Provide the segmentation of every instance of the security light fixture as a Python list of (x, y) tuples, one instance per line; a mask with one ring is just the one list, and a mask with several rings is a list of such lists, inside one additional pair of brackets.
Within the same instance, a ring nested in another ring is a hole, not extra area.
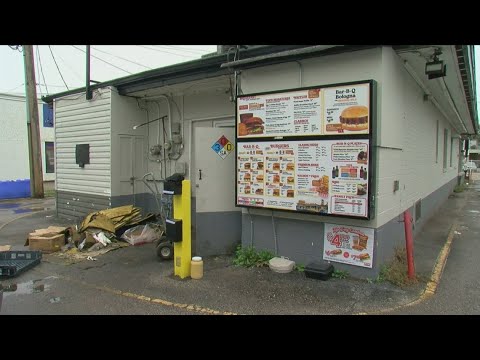
[(428, 75), (428, 79), (433, 79), (446, 76), (446, 66), (442, 60), (439, 60), (438, 56), (442, 52), (438, 49), (436, 49), (431, 61), (427, 62), (425, 66), (425, 74)]

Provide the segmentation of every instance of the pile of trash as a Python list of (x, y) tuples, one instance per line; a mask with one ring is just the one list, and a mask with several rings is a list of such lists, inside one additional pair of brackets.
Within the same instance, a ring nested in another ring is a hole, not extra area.
[(156, 223), (158, 215), (148, 214), (142, 217), (140, 208), (129, 205), (89, 213), (79, 226), (63, 227), (50, 227), (46, 229), (38, 229), (29, 235), (26, 245), (30, 245), (30, 249), (40, 250), (48, 253), (52, 252), (57, 256), (74, 260), (96, 260), (94, 257), (118, 248), (131, 245), (138, 245), (155, 241), (161, 238), (164, 232), (163, 227)]

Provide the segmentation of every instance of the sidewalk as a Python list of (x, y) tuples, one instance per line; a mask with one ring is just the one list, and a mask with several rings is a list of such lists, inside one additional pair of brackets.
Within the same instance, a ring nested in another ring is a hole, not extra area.
[[(449, 235), (453, 221), (462, 215), (462, 209), (469, 195), (469, 191), (452, 195), (444, 205), (415, 238), (415, 265), (417, 273), (426, 280), (412, 287), (401, 289), (387, 283), (374, 283), (350, 278), (321, 281), (306, 278), (304, 274), (297, 271), (287, 274), (277, 274), (266, 268), (240, 268), (232, 265), (232, 257), (223, 256), (204, 259), (204, 277), (200, 280), (181, 280), (173, 275), (173, 261), (162, 262), (155, 254), (153, 244), (118, 249), (100, 256), (97, 261), (85, 261), (69, 265), (65, 260), (53, 255), (45, 255), (40, 265), (15, 278), (1, 282), (4, 286), (13, 283), (23, 290), (5, 294), (1, 314), (230, 314), (290, 314), (309, 315), (375, 313), (417, 300), (423, 292), (439, 254)], [(40, 211), (6, 224), (15, 214), (0, 207), (0, 245), (10, 244), (16, 249), (22, 249), (27, 235), (32, 229), (54, 225), (69, 225), (67, 221), (54, 219), (54, 210)], [(48, 201), (28, 200), (29, 206), (52, 207)], [(35, 284), (43, 284), (42, 291), (35, 291)]]

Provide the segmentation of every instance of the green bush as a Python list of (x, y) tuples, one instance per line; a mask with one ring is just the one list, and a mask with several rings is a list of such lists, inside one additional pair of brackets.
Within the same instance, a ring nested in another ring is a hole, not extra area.
[(251, 246), (243, 247), (239, 245), (236, 250), (235, 255), (233, 262), (235, 265), (247, 267), (257, 266), (258, 267), (264, 266), (268, 266), (268, 262), (276, 255), (266, 250), (261, 250), (257, 252), (255, 248)]
[(334, 270), (333, 274), (332, 272), (332, 277), (335, 278), (344, 279), (348, 277), (349, 275), (350, 274), (346, 271), (338, 270)]

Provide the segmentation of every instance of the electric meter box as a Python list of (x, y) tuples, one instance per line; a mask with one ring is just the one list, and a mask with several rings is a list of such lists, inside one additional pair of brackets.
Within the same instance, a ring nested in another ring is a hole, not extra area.
[(167, 239), (173, 242), (178, 242), (182, 241), (182, 220), (178, 219), (166, 219), (166, 233)]

